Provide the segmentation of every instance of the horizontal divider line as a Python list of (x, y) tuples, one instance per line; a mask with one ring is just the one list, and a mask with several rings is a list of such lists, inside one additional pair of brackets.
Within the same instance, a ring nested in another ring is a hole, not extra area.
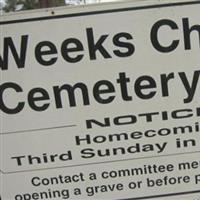
[(17, 131), (5, 132), (0, 132), (0, 135), (15, 134), (24, 133), (29, 132), (33, 132), (42, 131), (56, 129), (67, 128), (76, 127), (77, 125), (76, 124), (72, 124), (72, 125), (59, 126), (55, 127), (49, 127), (45, 128), (33, 129), (21, 130)]
[(51, 170), (56, 169), (61, 169), (65, 168), (78, 167), (92, 165), (106, 164), (113, 163), (129, 161), (134, 160), (139, 160), (155, 158), (168, 157), (174, 156), (187, 155), (200, 153), (200, 151), (196, 151), (192, 152), (178, 153), (173, 154), (161, 155), (148, 157), (144, 157), (128, 159), (120, 160), (108, 161), (100, 162), (88, 163), (76, 165), (72, 165), (56, 167), (45, 168), (29, 170), (13, 171), (9, 172), (5, 172), (1, 170), (2, 173), (5, 174), (12, 174), (28, 172), (41, 171)]

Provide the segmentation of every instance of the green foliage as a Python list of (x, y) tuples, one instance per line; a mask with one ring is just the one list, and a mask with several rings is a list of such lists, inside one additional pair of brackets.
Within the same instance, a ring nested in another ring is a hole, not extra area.
[(32, 9), (39, 8), (39, 4), (38, 0), (6, 0), (6, 4), (4, 8), (3, 8), (5, 12), (9, 12), (16, 11), (18, 6), (21, 5), (22, 7), (21, 11), (22, 10), (27, 10)]
[(5, 12), (12, 12), (18, 10), (18, 9), (20, 5), (20, 10), (27, 10), (34, 9), (42, 7), (50, 7), (61, 6), (65, 5), (65, 0), (6, 0), (6, 4), (4, 8), (3, 8)]
[(36, 0), (26, 0), (24, 1), (22, 0), (17, 1), (20, 2), (18, 3), (23, 5), (23, 10), (28, 10), (32, 9), (39, 8), (39, 2)]
[(3, 8), (5, 12), (15, 11), (16, 10), (17, 2), (19, 0), (6, 0), (6, 6)]

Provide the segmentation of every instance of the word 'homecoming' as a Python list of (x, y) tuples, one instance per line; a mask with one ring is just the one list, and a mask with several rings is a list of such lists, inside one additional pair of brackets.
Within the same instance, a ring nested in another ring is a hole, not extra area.
[[(125, 32), (116, 33), (114, 36), (107, 34), (103, 34), (96, 38), (93, 28), (89, 27), (91, 28), (86, 28), (86, 37), (87, 45), (78, 38), (65, 38), (61, 45), (59, 47), (51, 41), (41, 41), (37, 43), (34, 49), (35, 54), (34, 55), (35, 59), (40, 65), (45, 66), (50, 66), (54, 65), (57, 61), (59, 57), (70, 63), (75, 63), (80, 62), (87, 54), (90, 60), (95, 60), (100, 56), (105, 59), (110, 59), (114, 56), (121, 57), (128, 57), (133, 55), (135, 51), (135, 46), (133, 40), (138, 39), (133, 37), (133, 34)], [(180, 30), (176, 22), (170, 19), (163, 19), (156, 22), (152, 27), (150, 33), (150, 40), (153, 46), (158, 52), (167, 53), (174, 51), (179, 45), (181, 40), (183, 40), (185, 50), (191, 50), (191, 36), (193, 32), (199, 33), (200, 38), (200, 25), (194, 25), (190, 26), (188, 18), (182, 18), (183, 32), (183, 39), (174, 39), (172, 35), (171, 41), (167, 44), (163, 45), (163, 41), (159, 39), (161, 30), (165, 27), (168, 27), (172, 33)], [(26, 65), (27, 49), (30, 49), (29, 44), (30, 40), (29, 35), (22, 35), (21, 40), (20, 51), (18, 52), (12, 37), (7, 37), (3, 38), (4, 42), (3, 47), (3, 55), (0, 55), (0, 66), (1, 70), (8, 70), (9, 66), (10, 56), (9, 52), (11, 52), (17, 66), (17, 68), (25, 68)], [(112, 43), (112, 49), (108, 49), (107, 44)], [(61, 56), (58, 55), (58, 49), (60, 49)], [(197, 40), (196, 44), (200, 43)], [(87, 49), (88, 53), (85, 52)]]

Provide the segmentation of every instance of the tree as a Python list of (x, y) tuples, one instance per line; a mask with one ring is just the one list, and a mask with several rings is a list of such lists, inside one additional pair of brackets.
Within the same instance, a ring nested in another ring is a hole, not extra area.
[(8, 12), (20, 10), (27, 10), (39, 8), (52, 7), (61, 6), (65, 5), (65, 0), (6, 0), (6, 4), (3, 9), (4, 9), (5, 12)]
[(40, 7), (42, 8), (51, 7), (64, 6), (65, 4), (65, 0), (39, 0)]
[(4, 8), (3, 8), (5, 12), (15, 11), (17, 6), (17, 0), (6, 0), (6, 4)]
[(38, 0), (24, 0), (26, 1), (21, 0), (20, 2), (19, 0), (19, 4), (22, 4), (23, 6), (22, 10), (23, 9), (24, 10), (28, 10), (32, 9), (39, 8), (39, 4)]

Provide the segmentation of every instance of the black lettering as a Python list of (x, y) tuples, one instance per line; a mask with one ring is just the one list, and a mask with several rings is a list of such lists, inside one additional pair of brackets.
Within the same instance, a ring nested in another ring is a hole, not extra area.
[(81, 141), (82, 143), (83, 141), (87, 144), (91, 144), (91, 140), (90, 135), (86, 135), (86, 137), (82, 138), (78, 137), (80, 136), (75, 136), (76, 144), (77, 145), (81, 145)]
[(128, 95), (127, 83), (131, 82), (130, 81), (130, 78), (127, 78), (125, 73), (119, 73), (119, 79), (117, 79), (117, 83), (121, 84), (120, 85), (122, 97), (123, 100), (127, 101), (131, 101), (132, 99), (132, 97)]
[(153, 116), (159, 115), (159, 112), (154, 112), (150, 113), (143, 113), (138, 115), (141, 117), (145, 117), (146, 118), (146, 122), (152, 122), (153, 120)]
[(12, 89), (18, 93), (19, 92), (23, 92), (22, 88), (17, 84), (12, 82), (8, 82), (3, 84), (0, 86), (0, 108), (4, 113), (9, 114), (16, 114), (20, 112), (24, 107), (25, 103), (23, 102), (19, 102), (15, 108), (8, 108), (5, 104), (4, 99), (3, 101), (3, 96), (4, 92), (8, 89)]
[(92, 124), (95, 124), (101, 127), (109, 127), (110, 125), (110, 120), (107, 116), (107, 118), (104, 118), (104, 122), (100, 122), (94, 119), (92, 119), (86, 120), (86, 125), (87, 129), (91, 129), (93, 127)]
[(162, 94), (163, 97), (169, 96), (169, 90), (168, 83), (170, 79), (174, 79), (174, 73), (171, 73), (167, 75), (165, 74), (161, 74), (161, 80)]
[(198, 82), (199, 81), (200, 71), (195, 71), (193, 76), (192, 83), (190, 84), (185, 73), (186, 72), (180, 72), (178, 73), (181, 79), (186, 91), (188, 96), (186, 96), (188, 97), (184, 99), (184, 103), (189, 103), (193, 100), (194, 94), (195, 94)]
[(55, 99), (56, 105), (57, 108), (61, 108), (63, 107), (62, 104), (61, 92), (64, 90), (67, 91), (69, 100), (69, 105), (72, 107), (76, 106), (75, 91), (77, 89), (79, 89), (81, 91), (83, 100), (83, 105), (89, 105), (90, 102), (89, 101), (88, 89), (86, 85), (83, 83), (78, 83), (73, 86), (67, 84), (60, 86), (62, 87), (56, 86), (53, 87)]
[(113, 121), (115, 125), (124, 125), (133, 124), (137, 122), (137, 117), (133, 115), (128, 115), (124, 116), (119, 116), (114, 118)]
[(52, 43), (48, 41), (44, 41), (39, 43), (38, 44), (35, 49), (35, 55), (36, 59), (41, 65), (48, 66), (53, 65), (57, 60), (57, 56), (52, 57), (45, 60), (44, 57), (45, 56), (49, 55), (53, 55), (57, 54), (57, 50), (55, 45)]
[[(148, 76), (142, 76), (138, 78), (135, 82), (135, 91), (136, 95), (142, 99), (149, 99), (153, 97), (156, 93), (156, 91), (147, 92), (145, 95), (142, 91), (142, 90), (147, 89), (151, 89), (156, 88), (156, 83), (154, 79), (152, 77)], [(146, 85), (145, 83), (146, 81)]]
[(177, 110), (173, 111), (171, 115), (172, 117), (172, 118), (176, 119), (180, 119), (192, 117), (193, 115), (193, 111), (190, 109), (180, 109), (182, 110)]
[(107, 51), (103, 46), (104, 41), (107, 39), (108, 35), (103, 35), (98, 39), (96, 43), (95, 44), (93, 30), (92, 28), (88, 28), (86, 29), (87, 33), (87, 37), (89, 50), (90, 59), (92, 60), (96, 60), (96, 51), (99, 51), (105, 59), (106, 58), (111, 58), (110, 54)]
[(49, 100), (50, 99), (49, 96), (48, 92), (42, 88), (35, 88), (31, 90), (28, 95), (28, 101), (31, 108), (36, 111), (42, 111), (46, 110), (49, 106), (49, 103), (44, 103), (44, 104), (40, 106), (35, 103), (39, 101)]
[(191, 48), (191, 37), (190, 37), (192, 32), (195, 31), (197, 31), (199, 38), (199, 46), (200, 44), (200, 25), (195, 25), (191, 27), (189, 27), (189, 23), (188, 18), (183, 18), (182, 21), (183, 21), (183, 25), (184, 39), (185, 48), (186, 50), (190, 50)]
[(8, 37), (4, 38), (3, 55), (3, 59), (1, 55), (0, 56), (0, 68), (3, 70), (8, 70), (8, 62), (9, 48), (11, 52), (16, 63), (18, 68), (23, 68), (25, 67), (26, 53), (27, 51), (28, 35), (24, 35), (22, 36), (21, 37), (21, 43), (20, 50), (20, 54), (18, 54), (15, 46), (11, 37)]
[(173, 40), (171, 44), (168, 46), (162, 46), (160, 43), (159, 38), (158, 40), (158, 35), (159, 29), (163, 26), (168, 26), (173, 30), (179, 29), (178, 28), (178, 27), (176, 23), (174, 21), (166, 19), (161, 19), (163, 20), (160, 20), (154, 24), (151, 30), (151, 41), (154, 48), (158, 51), (163, 53), (167, 53), (172, 51), (176, 49), (179, 43), (179, 40)]
[(121, 41), (121, 38), (125, 38), (127, 40), (131, 40), (133, 39), (132, 35), (128, 33), (123, 32), (121, 33), (116, 34), (113, 38), (113, 44), (118, 47), (121, 47), (127, 49), (127, 51), (123, 51), (125, 52), (119, 50), (115, 50), (113, 51), (116, 56), (121, 57), (126, 57), (130, 56), (134, 53), (135, 49), (134, 45), (132, 43)]
[[(75, 63), (80, 61), (83, 57), (83, 54), (76, 55), (73, 57), (69, 55), (69, 53), (73, 53), (81, 51), (85, 50), (84, 49), (82, 44), (78, 39), (74, 38), (70, 38), (70, 39), (65, 40), (62, 45), (61, 48), (62, 55), (65, 60), (71, 63)], [(70, 47), (71, 46), (73, 47)]]
[[(104, 80), (100, 81), (98, 81), (94, 86), (93, 90), (93, 94), (95, 99), (98, 103), (105, 104), (112, 102), (114, 100), (115, 96), (113, 96), (109, 95), (107, 98), (102, 98), (101, 95), (103, 94), (107, 94), (115, 92), (115, 89), (112, 83), (108, 81)], [(101, 87), (105, 88), (106, 89), (101, 89)]]
[(90, 158), (91, 158), (95, 156), (94, 150), (90, 148), (86, 148), (86, 149), (81, 150), (81, 155), (82, 153), (81, 157), (83, 158), (87, 158), (85, 159)]
[(15, 157), (11, 157), (11, 159), (16, 159), (18, 167), (19, 166), (23, 165), (22, 164), (22, 159), (26, 158), (24, 157), (26, 156), (19, 156)]

